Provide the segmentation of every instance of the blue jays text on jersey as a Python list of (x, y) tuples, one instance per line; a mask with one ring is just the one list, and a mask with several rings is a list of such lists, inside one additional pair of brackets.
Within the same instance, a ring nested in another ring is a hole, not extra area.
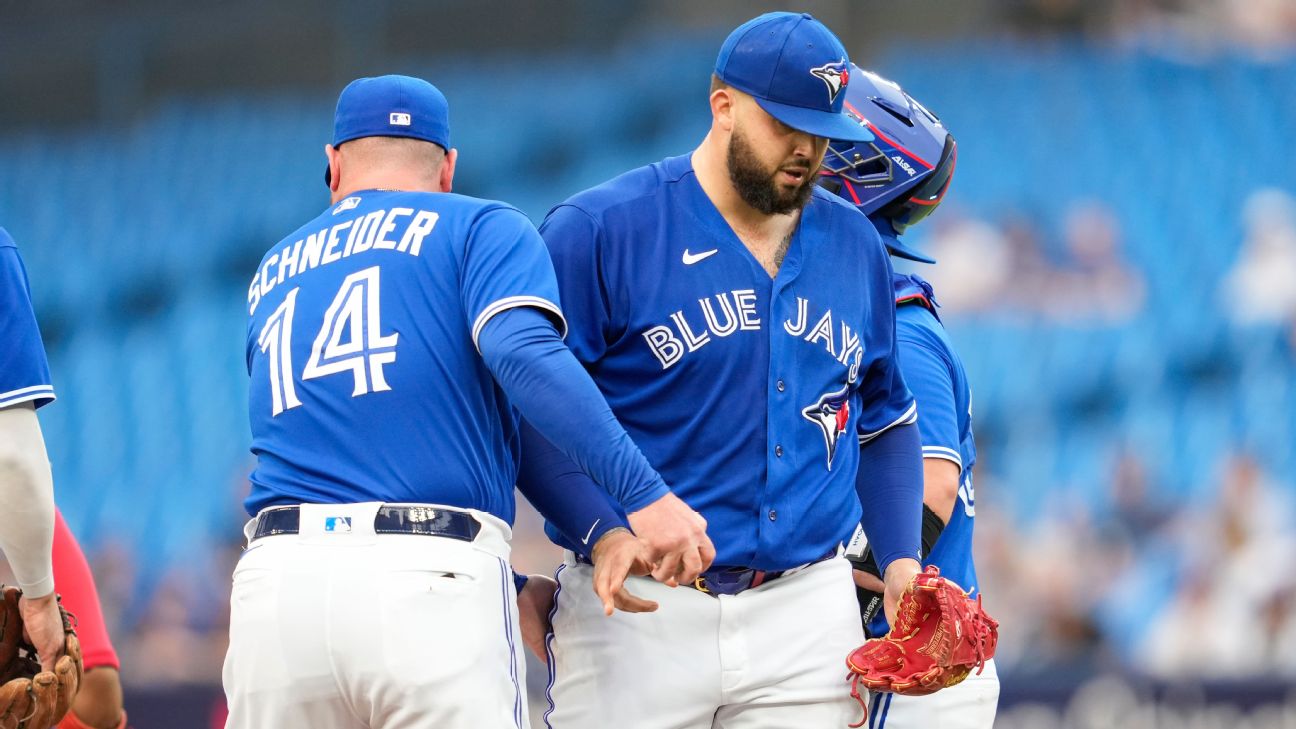
[(4, 229), (0, 227), (0, 344), (0, 409), (30, 401), (38, 408), (54, 400), (55, 392), (51, 382), (47, 359), (31, 301), (28, 277), (14, 241)]
[(699, 185), (687, 155), (634, 170), (557, 206), (540, 227), (557, 269), (564, 310), (572, 324), (567, 343), (589, 371), (623, 425), (676, 494), (704, 515), (718, 552), (715, 564), (777, 570), (813, 561), (838, 544), (861, 514), (855, 484), (859, 441), (915, 419), (915, 407), (895, 362), (895, 319), (889, 260), (872, 224), (852, 207), (817, 187), (802, 215), (779, 273), (772, 279), (737, 237)]
[[(949, 521), (931, 553), (923, 556), (923, 565), (937, 565), (944, 576), (952, 580), (975, 597), (978, 591), (977, 578), (972, 556), (972, 543), (975, 507), (972, 473), (976, 453), (971, 424), (971, 393), (964, 367), (936, 313), (935, 299), (930, 284), (916, 275), (894, 274), (894, 288), (897, 305), (897, 335), (900, 364), (906, 381), (922, 412), (918, 425), (924, 458), (941, 458), (955, 463), (960, 468), (958, 497)], [(885, 617), (880, 615), (870, 627), (878, 635), (886, 632)]]
[(251, 382), (249, 403), (254, 453), (259, 457), (246, 506), (250, 514), (275, 504), (379, 501), (431, 503), (484, 510), (511, 522), (518, 450), (515, 414), (475, 349), (478, 334), (490, 317), (519, 305), (542, 309), (563, 327), (552, 266), (538, 233), (525, 215), (503, 204), (446, 193), (372, 191), (359, 192), (342, 200), (268, 251), (249, 286), (247, 358)]

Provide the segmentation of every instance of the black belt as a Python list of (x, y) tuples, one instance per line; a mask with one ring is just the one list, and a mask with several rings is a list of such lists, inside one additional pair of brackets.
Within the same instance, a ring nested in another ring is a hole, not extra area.
[(746, 568), (714, 568), (698, 576), (689, 586), (704, 594), (717, 595), (736, 595), (748, 589), (755, 588), (784, 576), (790, 570), (772, 571), (765, 571)]
[[(705, 594), (715, 597), (721, 595), (735, 595), (773, 581), (793, 572), (834, 557), (838, 552), (835, 547), (825, 555), (806, 564), (786, 570), (766, 571), (740, 567), (714, 567), (698, 576), (693, 582), (683, 584)], [(577, 552), (576, 558), (579, 563), (593, 564), (585, 557)]]
[[(378, 509), (373, 522), (374, 532), (380, 534), (409, 534), (445, 537), (465, 541), (473, 541), (481, 529), (481, 524), (472, 515), (459, 511), (428, 506), (408, 505), (383, 505)], [(268, 536), (298, 534), (300, 526), (300, 509), (297, 505), (267, 508), (258, 515), (251, 541)], [(324, 519), (347, 519), (347, 517), (328, 517)]]

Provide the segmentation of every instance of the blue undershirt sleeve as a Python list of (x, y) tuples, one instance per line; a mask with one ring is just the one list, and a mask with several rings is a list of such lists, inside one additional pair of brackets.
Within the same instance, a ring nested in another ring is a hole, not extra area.
[(923, 470), (920, 439), (917, 425), (894, 426), (862, 445), (856, 487), (863, 510), (861, 523), (879, 568), (883, 575), (892, 561), (902, 558), (920, 559), (923, 492)]
[(537, 308), (522, 306), (497, 313), (484, 324), (477, 339), (481, 356), (505, 394), (534, 429), (606, 489), (608, 493), (630, 512), (646, 506), (667, 493), (667, 486), (617, 420), (596, 385), (562, 341), (551, 320)]
[(517, 483), (518, 489), (539, 512), (566, 537), (570, 546), (588, 558), (600, 537), (616, 527), (629, 527), (606, 492), (572, 461), (523, 419), (520, 428), (522, 454)]

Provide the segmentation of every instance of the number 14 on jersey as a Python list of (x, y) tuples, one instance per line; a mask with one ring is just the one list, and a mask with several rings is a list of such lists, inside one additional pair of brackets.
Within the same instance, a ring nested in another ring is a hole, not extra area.
[[(390, 389), (384, 375), (383, 366), (395, 362), (398, 333), (383, 335), (381, 331), (379, 266), (375, 266), (351, 274), (344, 280), (324, 316), (322, 325), (313, 343), (310, 356), (301, 374), (302, 381), (351, 371), (354, 383), (352, 397)], [(258, 345), (268, 356), (273, 415), (301, 405), (296, 393), (291, 351), (292, 331), (297, 296), (300, 286), (289, 291), (283, 302), (268, 318), (259, 336)]]

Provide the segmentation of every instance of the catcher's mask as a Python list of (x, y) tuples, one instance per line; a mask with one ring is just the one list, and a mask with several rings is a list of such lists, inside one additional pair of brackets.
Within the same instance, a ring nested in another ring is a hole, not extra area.
[[(894, 83), (870, 72), (852, 66), (852, 82), (846, 92), (845, 109), (868, 127), (876, 137), (875, 141), (862, 143), (834, 140), (830, 142), (820, 173), (820, 185), (851, 202), (868, 216), (888, 220), (899, 236), (933, 212), (943, 199), (949, 185), (957, 159), (957, 144), (938, 118)], [(889, 240), (887, 244), (893, 255), (930, 263), (934, 260), (904, 247), (897, 241)]]

